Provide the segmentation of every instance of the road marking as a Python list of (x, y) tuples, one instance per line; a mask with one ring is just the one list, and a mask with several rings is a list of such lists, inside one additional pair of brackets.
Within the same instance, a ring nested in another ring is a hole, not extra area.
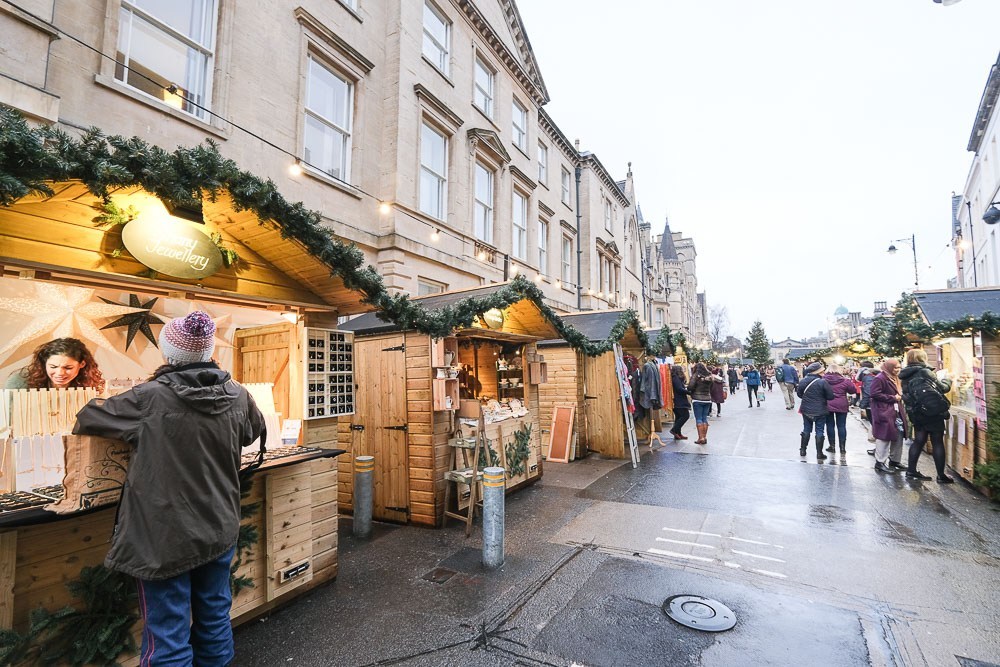
[(751, 571), (768, 576), (779, 578), (787, 578), (787, 576), (783, 574), (764, 570), (755, 569)]
[(715, 549), (716, 547), (712, 545), (707, 545), (691, 542), (676, 540), (669, 539), (667, 538), (657, 537), (655, 541), (663, 542), (667, 542), (677, 544), (687, 545), (702, 548), (711, 549)]
[(776, 562), (784, 563), (787, 561), (780, 559), (751, 553), (737, 550), (732, 550), (733, 553), (742, 555), (747, 556), (753, 558), (761, 559)]
[(677, 529), (669, 528), (665, 527), (661, 530), (693, 535), (701, 535), (713, 537), (723, 537), (719, 534), (696, 531)]
[(765, 546), (772, 546), (776, 548), (783, 549), (784, 547), (780, 545), (776, 545), (769, 543), (731, 536), (727, 539), (753, 544)]
[(740, 564), (727, 561), (726, 562), (725, 560), (724, 565), (728, 567), (737, 569), (742, 568)]
[(714, 562), (715, 558), (710, 558), (697, 556), (652, 548), (649, 548), (646, 552), (655, 554), (685, 559), (689, 559), (707, 562)]

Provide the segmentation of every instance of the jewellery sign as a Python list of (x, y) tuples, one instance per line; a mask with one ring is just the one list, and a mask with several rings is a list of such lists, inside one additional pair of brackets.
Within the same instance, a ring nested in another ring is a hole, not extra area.
[(222, 267), (222, 256), (217, 246), (208, 235), (192, 226), (170, 217), (160, 218), (146, 218), (140, 217), (128, 223), (122, 230), (122, 241), (126, 249), (139, 261), (156, 272), (179, 278), (196, 279), (212, 275)]

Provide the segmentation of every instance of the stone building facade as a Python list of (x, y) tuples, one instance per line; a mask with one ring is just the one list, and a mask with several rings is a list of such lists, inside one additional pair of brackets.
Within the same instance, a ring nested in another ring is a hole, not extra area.
[[(95, 125), (110, 135), (136, 136), (167, 149), (215, 141), (223, 155), (258, 175), (272, 179), (286, 197), (320, 212), (334, 234), (357, 245), (392, 289), (416, 295), (477, 286), (522, 274), (536, 281), (557, 310), (634, 307), (651, 318), (653, 265), (630, 170), (619, 182), (592, 152), (580, 152), (542, 108), (550, 98), (514, 0), (306, 0), (290, 6), (279, 2), (108, 0), (28, 0), (0, 6), (0, 32), (21, 48), (0, 51), (0, 102), (21, 111), (34, 122), (57, 124), (72, 133)], [(693, 243), (684, 262), (674, 281), (693, 280)]]
[(682, 332), (691, 345), (702, 345), (707, 339), (707, 307), (705, 293), (698, 291), (696, 268), (697, 253), (693, 239), (678, 232), (672, 232), (667, 219), (662, 234), (653, 237), (650, 246), (650, 263), (653, 276), (651, 282), (651, 324), (653, 328), (668, 326), (672, 330)]

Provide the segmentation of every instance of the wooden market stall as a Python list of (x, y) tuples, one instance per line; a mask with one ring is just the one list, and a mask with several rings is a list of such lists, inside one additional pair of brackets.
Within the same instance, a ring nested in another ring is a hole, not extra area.
[[(576, 456), (581, 457), (592, 451), (611, 458), (628, 458), (625, 422), (614, 351), (609, 351), (596, 357), (586, 355), (570, 346), (565, 340), (558, 339), (539, 342), (538, 347), (548, 366), (548, 383), (539, 388), (541, 424), (550, 424), (555, 406), (572, 406), (574, 410), (573, 436), (577, 445)], [(605, 341), (622, 315), (620, 309), (569, 314), (562, 316), (564, 321), (579, 330), (594, 342)], [(639, 330), (634, 327), (627, 327), (618, 342), (623, 352), (641, 359), (645, 352), (639, 337)]]
[[(375, 456), (373, 517), (382, 520), (440, 527), (445, 509), (446, 473), (452, 471), (455, 439), (463, 429), (467, 438), (482, 410), (486, 440), (493, 452), (489, 461), (506, 467), (508, 491), (537, 480), (542, 474), (541, 441), (543, 423), (539, 418), (539, 387), (545, 384), (545, 363), (537, 361), (536, 342), (559, 334), (532, 299), (523, 298), (503, 309), (489, 310), (480, 315), (474, 326), (458, 330), (439, 340), (415, 331), (404, 331), (370, 313), (344, 323), (341, 328), (354, 333), (357, 374), (357, 408), (353, 415), (340, 419), (340, 445), (352, 454), (341, 458), (340, 508), (352, 508), (353, 494), (350, 459), (361, 454)], [(465, 300), (490, 297), (505, 287), (505, 283), (413, 299), (414, 303), (430, 312), (439, 312)], [(528, 443), (527, 460), (510, 456), (520, 438)]]
[[(268, 459), (256, 474), (246, 505), (260, 504), (243, 521), (257, 537), (237, 555), (241, 562), (235, 576), (245, 583), (233, 602), (233, 623), (246, 621), (337, 575), (337, 556), (337, 418), (353, 410), (353, 335), (336, 330), (337, 315), (359, 311), (361, 294), (346, 288), (331, 266), (294, 238), (283, 238), (281, 222), (260, 223), (253, 209), (237, 210), (225, 189), (197, 208), (181, 211), (138, 187), (117, 189), (106, 202), (77, 181), (50, 183), (53, 195), (33, 194), (0, 209), (0, 293), (0, 308), (11, 325), (0, 332), (0, 360), (18, 360), (49, 338), (75, 334), (91, 346), (103, 368), (120, 362), (133, 377), (106, 377), (106, 393), (116, 393), (144, 380), (161, 362), (152, 327), (196, 309), (208, 310), (218, 325), (217, 354), (227, 355), (220, 365), (251, 390), (269, 420)], [(79, 402), (91, 396), (51, 390), (4, 390), (0, 411), (0, 440), (4, 447), (0, 502), (0, 628), (25, 633), (31, 612), (80, 605), (67, 588), (87, 567), (101, 565), (106, 554), (129, 451), (119, 443), (63, 435), (71, 429)], [(302, 420), (282, 447), (282, 420)], [(96, 462), (112, 473), (99, 480), (88, 467)], [(137, 656), (121, 654), (122, 664), (137, 665)], [(115, 224), (95, 224), (110, 214)], [(132, 322), (111, 321), (125, 313)], [(127, 221), (114, 212), (129, 211)]]
[[(975, 466), (988, 460), (987, 437), (987, 404), (997, 396), (996, 382), (1000, 382), (1000, 337), (975, 329), (964, 333), (936, 338), (922, 343), (930, 365), (947, 372), (953, 386), (948, 397), (952, 405), (944, 439), (948, 465), (960, 476), (970, 482), (976, 483)], [(921, 316), (927, 324), (949, 322), (969, 317), (976, 321), (986, 313), (1000, 314), (1000, 288), (975, 288), (914, 292), (913, 297)]]

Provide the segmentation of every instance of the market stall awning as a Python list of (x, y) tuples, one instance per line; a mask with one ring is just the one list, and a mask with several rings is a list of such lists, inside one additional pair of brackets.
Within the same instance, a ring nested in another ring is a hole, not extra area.
[[(218, 192), (214, 202), (205, 196), (199, 220), (189, 223), (208, 234), (219, 234), (221, 244), (240, 256), (237, 264), (207, 277), (187, 280), (150, 272), (150, 268), (122, 250), (121, 227), (99, 225), (94, 219), (102, 214), (103, 200), (92, 193), (81, 181), (48, 182), (52, 195), (32, 194), (0, 209), (0, 263), (8, 276), (30, 271), (52, 280), (71, 279), (77, 282), (116, 283), (154, 293), (191, 293), (203, 298), (214, 297), (350, 313), (359, 311), (362, 293), (346, 288), (342, 279), (334, 274), (334, 268), (293, 238), (283, 238), (282, 229), (276, 221), (261, 223), (254, 211), (236, 209), (227, 191)], [(132, 206), (140, 216), (147, 214), (170, 215), (162, 201), (138, 187), (115, 189), (110, 198), (121, 208)]]
[[(537, 340), (559, 337), (557, 329), (542, 310), (530, 298), (523, 298), (502, 309), (502, 322), (491, 327), (480, 317), (478, 321), (479, 325), (460, 329), (453, 332), (510, 340), (526, 339)], [(413, 305), (431, 315), (444, 312), (458, 307), (465, 307), (475, 299), (490, 298), (512, 283), (508, 282), (415, 298), (411, 300)], [(341, 325), (341, 329), (352, 331), (361, 336), (367, 336), (404, 330), (403, 326), (383, 319), (375, 312), (368, 312)]]
[[(608, 339), (613, 333), (613, 329), (622, 317), (623, 310), (606, 310), (567, 314), (561, 316), (565, 323), (574, 327), (587, 337), (591, 342), (599, 342)], [(625, 349), (642, 350), (643, 345), (639, 338), (639, 330), (634, 326), (628, 326), (618, 341)], [(566, 341), (562, 339), (540, 341), (539, 347), (546, 346), (550, 347), (568, 345)], [(649, 334), (649, 340), (655, 340), (657, 332)]]
[(912, 296), (922, 315), (929, 324), (952, 321), (970, 317), (974, 319), (980, 318), (986, 313), (1000, 315), (1000, 289), (992, 288), (974, 288), (970, 289), (956, 289), (913, 292)]

